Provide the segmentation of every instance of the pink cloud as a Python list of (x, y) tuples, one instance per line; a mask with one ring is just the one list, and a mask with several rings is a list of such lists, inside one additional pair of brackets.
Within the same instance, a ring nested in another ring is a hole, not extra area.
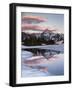
[(22, 19), (24, 22), (29, 22), (29, 21), (33, 22), (34, 21), (39, 22), (43, 22), (47, 21), (47, 19), (43, 17), (37, 16), (23, 16)]
[(56, 30), (52, 30), (48, 27), (42, 26), (40, 26), (29, 24), (25, 24), (21, 26), (22, 30), (22, 31), (27, 30), (41, 30), (42, 31), (43, 30), (54, 31)]

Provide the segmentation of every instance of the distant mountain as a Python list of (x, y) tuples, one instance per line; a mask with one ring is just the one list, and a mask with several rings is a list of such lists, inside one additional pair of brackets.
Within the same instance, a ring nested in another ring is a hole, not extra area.
[(41, 33), (36, 33), (28, 34), (24, 32), (22, 32), (22, 45), (28, 46), (37, 45), (45, 45), (56, 44), (60, 44), (64, 43), (64, 34), (57, 33), (47, 32), (49, 31), (45, 31)]

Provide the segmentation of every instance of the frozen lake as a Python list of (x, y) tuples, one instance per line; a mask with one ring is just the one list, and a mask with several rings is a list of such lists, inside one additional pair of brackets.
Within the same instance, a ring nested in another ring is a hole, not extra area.
[(25, 49), (21, 51), (21, 63), (22, 61), (21, 65), (22, 63), (21, 68), (21, 76), (25, 78), (26, 77), (36, 77), (49, 76), (64, 75), (64, 45), (50, 45), (41, 47), (37, 46), (33, 47), (31, 45), (30, 47), (22, 46), (23, 49)]

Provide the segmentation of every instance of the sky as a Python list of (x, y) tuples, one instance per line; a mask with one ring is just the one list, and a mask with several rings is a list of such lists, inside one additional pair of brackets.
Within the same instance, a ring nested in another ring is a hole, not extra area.
[[(45, 13), (38, 13), (26, 12), (22, 12), (21, 14), (22, 18), (24, 16), (33, 16), (42, 17), (48, 21), (37, 23), (32, 22), (34, 23), (31, 24), (36, 25), (37, 25), (45, 27), (49, 27), (51, 29), (57, 30), (57, 32), (65, 33), (64, 32), (64, 14), (59, 14)], [(36, 31), (37, 31), (37, 30), (36, 29)]]

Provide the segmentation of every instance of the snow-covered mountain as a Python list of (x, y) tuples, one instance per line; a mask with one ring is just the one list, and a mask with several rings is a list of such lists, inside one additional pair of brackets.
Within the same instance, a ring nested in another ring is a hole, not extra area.
[(22, 33), (22, 45), (30, 46), (35, 45), (45, 45), (56, 44), (60, 44), (64, 43), (64, 34), (60, 33), (55, 33), (47, 31), (45, 31), (41, 33), (34, 33), (30, 34), (23, 32)]

